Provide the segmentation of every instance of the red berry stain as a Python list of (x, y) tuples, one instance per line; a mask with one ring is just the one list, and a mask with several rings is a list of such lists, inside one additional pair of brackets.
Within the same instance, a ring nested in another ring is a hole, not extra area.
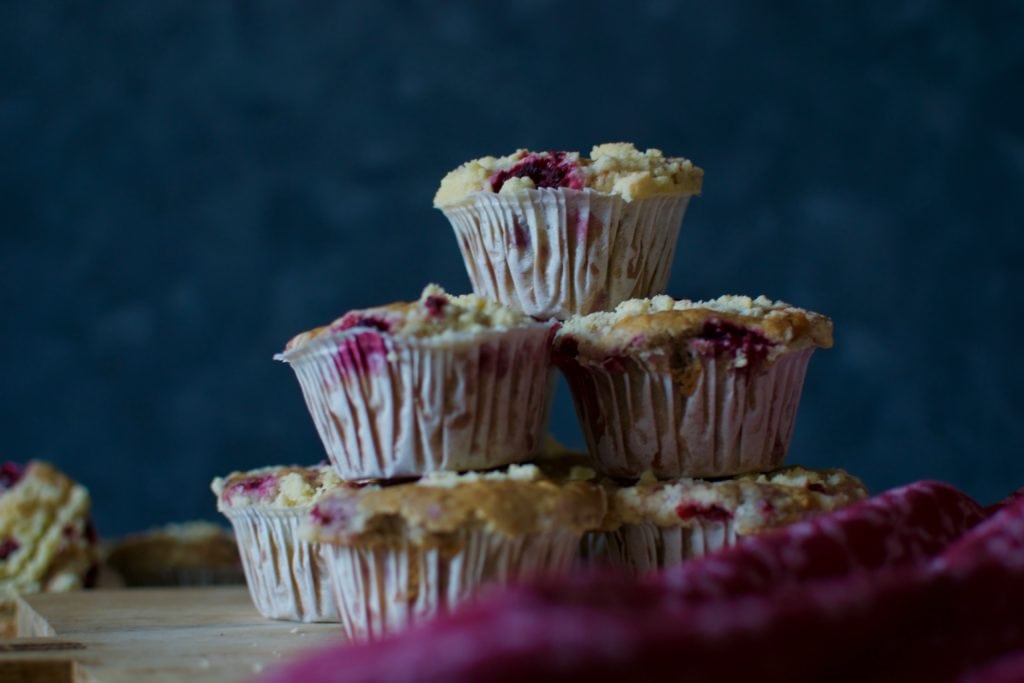
[(427, 310), (430, 317), (434, 318), (438, 318), (442, 317), (443, 313), (449, 302), (446, 297), (438, 295), (430, 295), (424, 299), (423, 304)]
[(553, 152), (545, 154), (529, 154), (507, 170), (498, 171), (488, 178), (493, 192), (499, 192), (509, 178), (529, 177), (537, 188), (552, 188), (563, 187), (580, 190), (584, 188), (584, 178), (578, 162), (566, 159), (566, 152)]
[(700, 333), (695, 341), (699, 349), (709, 351), (716, 355), (721, 355), (725, 354), (734, 355), (741, 352), (748, 359), (748, 366), (754, 366), (765, 358), (774, 345), (771, 341), (759, 332), (726, 320), (711, 318), (704, 323)]
[(366, 331), (343, 339), (338, 345), (336, 352), (332, 357), (332, 361), (339, 376), (350, 374), (370, 373), (383, 367), (388, 353), (388, 346), (383, 337), (376, 331)]
[(333, 522), (334, 518), (329, 512), (325, 511), (321, 505), (317, 504), (311, 509), (311, 518), (315, 525), (320, 526), (328, 526)]
[(265, 475), (245, 478), (232, 484), (225, 492), (225, 498), (229, 501), (238, 495), (254, 495), (258, 497), (268, 497), (275, 487), (277, 482), (277, 477), (274, 475)]
[(333, 328), (334, 331), (341, 331), (353, 328), (368, 328), (387, 333), (392, 331), (392, 323), (382, 317), (370, 315), (366, 315), (357, 311), (346, 314)]
[(523, 250), (527, 249), (530, 245), (530, 236), (526, 228), (523, 227), (519, 220), (515, 220), (513, 223), (513, 244), (516, 249)]
[(1, 493), (15, 486), (23, 477), (27, 466), (11, 461), (7, 461), (0, 465), (0, 493)]
[(0, 561), (6, 560), (6, 559), (20, 548), (20, 543), (11, 537), (9, 537), (0, 542)]
[(761, 513), (767, 515), (775, 514), (776, 510), (775, 505), (770, 501), (765, 499), (758, 500), (758, 508)]
[(722, 522), (731, 520), (733, 516), (731, 512), (717, 505), (708, 505), (691, 502), (683, 502), (676, 506), (675, 511), (678, 517), (682, 520), (687, 520), (696, 518), (707, 521), (718, 521)]
[(556, 365), (564, 370), (568, 368), (574, 368), (578, 365), (577, 358), (579, 351), (579, 342), (576, 338), (569, 335), (564, 335), (555, 341), (552, 355), (553, 361)]
[(622, 373), (626, 371), (627, 367), (627, 357), (619, 354), (611, 354), (602, 360), (601, 365), (603, 369), (611, 373)]

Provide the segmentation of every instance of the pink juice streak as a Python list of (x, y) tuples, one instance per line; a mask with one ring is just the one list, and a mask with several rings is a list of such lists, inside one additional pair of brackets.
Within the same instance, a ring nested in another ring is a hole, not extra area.
[(240, 495), (253, 496), (260, 498), (268, 498), (275, 493), (278, 479), (275, 475), (265, 475), (246, 478), (234, 483), (227, 488), (224, 495), (226, 500), (230, 502), (235, 497)]

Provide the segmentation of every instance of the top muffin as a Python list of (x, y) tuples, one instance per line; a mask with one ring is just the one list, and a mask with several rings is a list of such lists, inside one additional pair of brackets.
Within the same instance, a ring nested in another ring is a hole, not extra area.
[(689, 195), (700, 194), (704, 171), (683, 157), (665, 157), (659, 149), (651, 149), (641, 152), (631, 143), (606, 143), (594, 147), (589, 158), (581, 157), (579, 153), (555, 151), (537, 152), (521, 149), (510, 155), (498, 158), (489, 156), (467, 162), (444, 177), (434, 199), (434, 206), (439, 207), (456, 202), (475, 192), (509, 193), (524, 189), (547, 188), (589, 189), (607, 194), (617, 195), (628, 201), (664, 194)]

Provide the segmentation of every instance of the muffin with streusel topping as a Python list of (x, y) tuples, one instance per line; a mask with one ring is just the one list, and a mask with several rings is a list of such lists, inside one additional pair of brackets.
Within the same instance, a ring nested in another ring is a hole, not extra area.
[(552, 377), (549, 347), (554, 324), (535, 321), (524, 314), (475, 295), (453, 296), (430, 284), (418, 300), (352, 311), (325, 327), (297, 335), (276, 358), (290, 363), (297, 375), (309, 409), (333, 467), (344, 480), (388, 479), (420, 476), (429, 472), (485, 469), (529, 459), (539, 447), (543, 437)]
[(288, 466), (267, 467), (245, 472), (236, 472), (212, 482), (211, 487), (217, 498), (217, 507), (229, 520), (233, 527), (250, 593), (257, 610), (267, 618), (307, 622), (337, 621), (337, 607), (328, 579), (321, 546), (298, 538), (298, 530), (313, 506), (327, 493), (344, 484), (326, 464), (310, 467)]
[(112, 568), (128, 587), (158, 586), (191, 586), (241, 584), (245, 579), (236, 542), (232, 533), (221, 525), (199, 520), (169, 524), (130, 534), (108, 544), (104, 559), (106, 567)]
[(338, 601), (343, 629), (350, 639), (378, 638), (472, 599), (485, 585), (567, 572), (576, 558), (583, 533), (600, 527), (606, 513), (606, 492), (590, 480), (594, 473), (586, 468), (573, 468), (558, 476), (549, 476), (535, 465), (510, 465), (506, 470), (481, 473), (433, 473), (413, 483), (340, 489), (314, 505), (305, 536), (325, 546)]
[(46, 591), (64, 591), (83, 587), (94, 581), (98, 558), (97, 539), (90, 515), (90, 497), (86, 489), (50, 464), (42, 461), (31, 461), (24, 464), (7, 462), (0, 466), (0, 601), (10, 600), (22, 594)]
[(564, 324), (556, 335), (554, 359), (567, 378), (595, 469), (609, 476), (634, 479), (649, 470), (659, 479), (683, 477), (721, 477), (781, 468), (789, 446), (808, 361), (814, 349), (832, 346), (832, 322), (827, 317), (763, 297), (725, 296), (709, 301), (672, 300), (668, 295), (624, 302), (613, 311), (575, 317)]
[(686, 478), (667, 481), (646, 477), (634, 484), (624, 485), (608, 480), (602, 482), (608, 492), (609, 510), (603, 531), (589, 534), (585, 537), (586, 555), (591, 561), (604, 562), (638, 573), (654, 571), (737, 544), (745, 538), (819, 514), (841, 508), (866, 497), (867, 491), (859, 479), (839, 469), (814, 470), (793, 466), (771, 472), (712, 481)]
[(684, 158), (664, 156), (659, 149), (638, 150), (630, 143), (614, 143), (595, 146), (587, 159), (576, 152), (533, 152), (523, 149), (504, 157), (485, 157), (465, 163), (445, 176), (433, 201), (452, 223), (475, 292), (541, 318), (558, 318), (610, 309), (623, 300), (663, 293), (667, 284), (680, 226), (690, 198), (702, 191), (703, 171)]

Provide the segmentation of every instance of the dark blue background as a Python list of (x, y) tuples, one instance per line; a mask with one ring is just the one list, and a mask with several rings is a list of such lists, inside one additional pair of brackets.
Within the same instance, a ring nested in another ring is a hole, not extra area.
[[(323, 457), (292, 371), (270, 359), (289, 337), (354, 307), (414, 297), (429, 280), (463, 292), (469, 286), (451, 230), (430, 202), (442, 174), (465, 160), (521, 147), (589, 150), (595, 142), (627, 140), (691, 158), (706, 170), (704, 196), (690, 204), (669, 291), (678, 297), (760, 292), (830, 314), (836, 322), (836, 347), (813, 358), (790, 461), (850, 468), (876, 489), (923, 477), (945, 478), (989, 502), (1024, 482), (1020, 311), (1024, 170), (1024, 12), (1017, 2), (965, 3), (898, 0), (881, 3), (580, 2), (408, 3), (168, 2), (6, 2), (0, 10), (0, 398), (0, 458), (49, 458), (91, 487), (100, 531), (110, 535), (160, 522), (215, 515), (207, 481), (232, 469)], [(554, 412), (553, 429), (564, 441), (582, 443), (565, 394)]]

